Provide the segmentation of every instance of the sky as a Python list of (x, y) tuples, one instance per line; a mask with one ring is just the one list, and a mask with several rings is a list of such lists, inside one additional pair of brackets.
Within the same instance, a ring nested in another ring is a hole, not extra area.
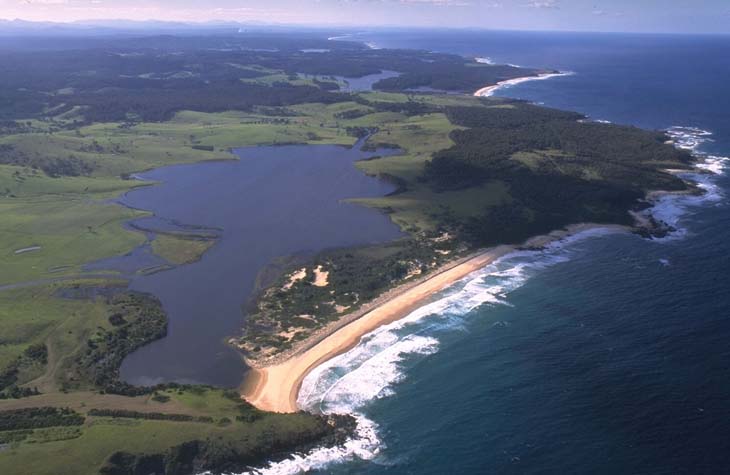
[(61, 22), (108, 19), (157, 20), (196, 22), (221, 20), (260, 23), (335, 26), (403, 26), (534, 30), (661, 32), (674, 33), (730, 33), (730, 0), (206, 0), (0, 0), (0, 18)]

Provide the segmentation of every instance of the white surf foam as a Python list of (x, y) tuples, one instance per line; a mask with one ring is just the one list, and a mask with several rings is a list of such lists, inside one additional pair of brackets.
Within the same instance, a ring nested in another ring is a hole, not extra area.
[(712, 141), (712, 132), (694, 127), (673, 126), (666, 131), (675, 147), (692, 152), (697, 157), (698, 161), (695, 165), (695, 171), (683, 172), (678, 175), (692, 181), (704, 192), (700, 195), (683, 195), (669, 194), (661, 195), (653, 201), (652, 207), (645, 211), (645, 214), (670, 225), (675, 231), (657, 240), (664, 241), (682, 239), (688, 235), (688, 229), (680, 225), (682, 219), (690, 213), (691, 208), (713, 204), (721, 204), (725, 199), (725, 195), (716, 182), (718, 175), (723, 175), (730, 166), (730, 158), (726, 157), (705, 154), (701, 149), (702, 145)]
[(494, 65), (495, 63), (491, 58), (487, 57), (478, 57), (474, 58), (475, 62), (482, 64)]
[(355, 415), (357, 422), (356, 435), (341, 446), (327, 448), (323, 447), (317, 448), (306, 454), (296, 454), (288, 459), (270, 465), (264, 468), (253, 470), (240, 475), (292, 475), (308, 473), (314, 470), (321, 470), (335, 462), (343, 462), (357, 458), (365, 460), (372, 460), (379, 452), (381, 443), (377, 435), (377, 426), (371, 421), (361, 416)]
[(346, 35), (332, 36), (327, 38), (328, 41), (342, 41), (349, 40), (354, 37), (354, 34), (344, 34)]
[(704, 143), (711, 140), (712, 132), (695, 127), (673, 126), (666, 130), (667, 134), (671, 137), (677, 147), (683, 149), (698, 152), (698, 148)]
[(491, 97), (499, 90), (512, 87), (521, 84), (532, 81), (546, 80), (558, 77), (571, 76), (575, 74), (573, 72), (567, 71), (568, 72), (548, 73), (542, 74), (535, 76), (517, 78), (503, 81), (495, 85), (482, 88), (475, 93), (476, 96), (485, 97)]

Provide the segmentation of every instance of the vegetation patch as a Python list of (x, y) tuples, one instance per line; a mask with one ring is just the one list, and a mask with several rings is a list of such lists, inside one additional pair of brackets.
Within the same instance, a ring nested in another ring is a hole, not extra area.
[(190, 236), (181, 236), (169, 234), (158, 234), (152, 242), (152, 248), (155, 253), (172, 264), (179, 265), (187, 264), (198, 261), (215, 243), (214, 239)]
[(32, 395), (38, 394), (38, 390), (35, 388), (17, 386), (19, 381), (33, 379), (33, 375), (40, 376), (45, 368), (48, 361), (48, 351), (45, 343), (39, 343), (28, 346), (18, 358), (6, 366), (0, 373), (0, 399), (26, 397)]
[(69, 409), (50, 407), (39, 407), (37, 408), (21, 409), (5, 411), (0, 411), (0, 431), (13, 431), (25, 429), (32, 429), (59, 426), (79, 426), (83, 424), (85, 419), (82, 415)]
[(110, 297), (108, 303), (110, 329), (98, 329), (86, 342), (86, 348), (78, 355), (64, 378), (64, 388), (81, 387), (85, 384), (90, 384), (109, 393), (132, 395), (149, 392), (147, 389), (133, 387), (119, 380), (119, 368), (124, 358), (135, 350), (150, 342), (163, 337), (167, 330), (167, 320), (159, 301), (149, 296), (126, 292)]
[(455, 243), (449, 239), (439, 239), (434, 235), (429, 237), (424, 235), (416, 239), (406, 239), (382, 245), (326, 251), (318, 254), (307, 261), (307, 266), (285, 275), (264, 291), (256, 300), (255, 307), (247, 317), (244, 336), (235, 343), (252, 359), (263, 358), (291, 348), (293, 344), (304, 339), (314, 331), (361, 307), (392, 287), (402, 282), (425, 274), (456, 254)]

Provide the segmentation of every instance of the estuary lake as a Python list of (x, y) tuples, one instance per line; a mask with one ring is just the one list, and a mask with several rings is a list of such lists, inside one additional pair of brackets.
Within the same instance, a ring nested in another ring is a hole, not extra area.
[[(383, 196), (395, 190), (393, 185), (364, 174), (353, 165), (358, 160), (395, 152), (391, 151), (363, 152), (358, 145), (352, 148), (330, 145), (301, 145), (242, 148), (233, 151), (240, 159), (163, 167), (143, 174), (139, 178), (161, 183), (132, 190), (119, 199), (125, 206), (154, 212), (153, 228), (163, 225), (214, 229), (219, 239), (200, 261), (161, 272), (131, 277), (132, 290), (150, 293), (160, 299), (169, 317), (168, 336), (142, 348), (128, 357), (121, 367), (122, 379), (133, 384), (148, 385), (164, 382), (198, 383), (234, 387), (241, 383), (246, 368), (239, 354), (225, 343), (226, 338), (240, 333), (245, 305), (254, 292), (257, 275), (278, 257), (310, 254), (328, 248), (385, 242), (402, 236), (399, 230), (383, 213), (342, 201), (349, 198)], [(148, 266), (151, 256), (142, 249), (124, 257), (97, 263), (95, 267), (130, 270), (128, 259), (137, 259), (136, 268)]]

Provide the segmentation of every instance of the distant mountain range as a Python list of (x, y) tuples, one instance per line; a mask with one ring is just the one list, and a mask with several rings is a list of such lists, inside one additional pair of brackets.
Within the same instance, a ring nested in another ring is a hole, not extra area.
[(97, 20), (87, 20), (64, 23), (58, 22), (40, 22), (17, 19), (13, 20), (6, 20), (0, 19), (0, 36), (45, 36), (110, 35), (148, 33), (176, 33), (180, 34), (201, 33), (229, 33), (253, 31), (278, 31), (292, 29), (302, 30), (307, 28), (256, 22), (242, 23), (238, 22), (216, 21), (193, 23), (151, 20), (145, 21), (138, 21), (119, 19)]

